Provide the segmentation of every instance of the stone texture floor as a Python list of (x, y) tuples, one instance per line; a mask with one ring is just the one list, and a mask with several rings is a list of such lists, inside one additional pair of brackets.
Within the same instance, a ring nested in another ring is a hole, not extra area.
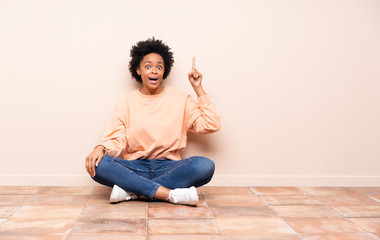
[(160, 202), (131, 201), (112, 205), (108, 203), (110, 189), (105, 187), (6, 187), (0, 187), (0, 239), (55, 240), (103, 240), (107, 239), (144, 240), (220, 240), (224, 239), (231, 240), (295, 240), (299, 239), (316, 240), (380, 240), (380, 188), (304, 187), (206, 187), (198, 188), (202, 202), (196, 207), (175, 205)]

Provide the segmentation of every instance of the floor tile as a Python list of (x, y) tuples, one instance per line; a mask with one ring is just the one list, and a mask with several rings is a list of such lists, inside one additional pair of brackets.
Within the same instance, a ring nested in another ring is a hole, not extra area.
[(105, 204), (110, 204), (109, 199), (109, 195), (93, 195), (95, 194), (91, 195), (89, 201), (88, 199), (87, 205)]
[(253, 192), (258, 195), (287, 195), (304, 194), (299, 188), (295, 187), (252, 187)]
[(106, 204), (110, 204), (110, 200), (108, 199), (110, 199), (108, 195), (93, 195), (95, 194), (91, 195), (89, 201), (88, 199), (87, 205)]
[(99, 235), (99, 233), (97, 233), (96, 236), (92, 235), (75, 235), (68, 238), (68, 240), (146, 240), (146, 236), (142, 235), (142, 236), (131, 235), (121, 234), (120, 233), (112, 234)]
[(265, 206), (230, 206), (222, 207), (224, 206), (220, 207), (211, 207), (211, 209), (215, 217), (235, 217), (250, 216), (255, 217), (253, 216), (259, 217), (266, 216), (270, 217), (275, 215), (273, 211), (269, 208)]
[(218, 218), (216, 219), (219, 226), (224, 235), (228, 235), (237, 234), (246, 235), (250, 234), (259, 235), (278, 235), (282, 234), (286, 235), (291, 234), (296, 234), (293, 229), (288, 226), (284, 220), (280, 218), (270, 217), (240, 217), (236, 218)]
[(23, 204), (31, 198), (31, 195), (0, 195), (0, 205), (21, 205)]
[(62, 235), (61, 236), (57, 235), (39, 235), (33, 236), (23, 235), (19, 235), (9, 236), (11, 235), (6, 236), (2, 236), (0, 235), (2, 240), (65, 240), (66, 238), (66, 236)]
[(205, 195), (205, 200), (209, 206), (261, 206), (265, 205), (259, 197), (255, 195)]
[(198, 206), (196, 207), (180, 205), (169, 206), (165, 206), (153, 205), (154, 206), (149, 206), (148, 211), (148, 217), (153, 218), (211, 218), (212, 216), (210, 209), (206, 206)]
[(66, 235), (69, 233), (74, 221), (73, 219), (8, 219), (0, 225), (0, 236), (9, 235), (25, 235), (29, 236), (38, 235)]
[(380, 217), (380, 205), (364, 205), (362, 206), (334, 206), (335, 209), (339, 212), (346, 217)]
[(11, 217), (12, 218), (37, 218), (41, 219), (46, 218), (57, 218), (61, 219), (70, 218), (74, 219), (78, 217), (81, 212), (83, 208), (82, 206), (23, 206), (16, 211)]
[(173, 239), (192, 240), (294, 240), (380, 240), (380, 187), (252, 187), (202, 187), (197, 189), (200, 194), (200, 202), (197, 207), (178, 205), (165, 202), (141, 200), (128, 201), (116, 204), (109, 204), (109, 195), (112, 189), (106, 186), (88, 187), (0, 187), (0, 240), (11, 240), (82, 240), (86, 239), (103, 240), (109, 239), (142, 240), (169, 240)]
[(140, 218), (146, 218), (146, 203), (136, 202), (135, 200), (130, 202), (121, 203), (117, 204), (97, 205), (86, 206), (78, 218), (85, 219), (117, 219)]
[(218, 234), (219, 232), (217, 225), (213, 219), (204, 219), (201, 218), (197, 219), (148, 219), (148, 234), (156, 235), (163, 234), (170, 234), (168, 235), (177, 234)]
[[(94, 195), (95, 194), (91, 195), (89, 200), (88, 201), (86, 205), (96, 205), (101, 204), (108, 205), (110, 204), (109, 199), (109, 195), (100, 195), (102, 194)], [(139, 204), (145, 204), (149, 203), (145, 200), (141, 199), (139, 199), (135, 200), (125, 201), (117, 204), (136, 204), (136, 202)]]
[(125, 234), (115, 233), (117, 234), (104, 234), (102, 235), (98, 233), (97, 232), (96, 236), (92, 235), (75, 235), (68, 238), (68, 240), (146, 240), (146, 236), (144, 235), (140, 236)]
[(310, 196), (306, 195), (263, 195), (259, 197), (267, 204), (270, 205), (316, 205), (321, 204), (321, 202)]
[(147, 239), (150, 240), (179, 240), (177, 239), (186, 240), (224, 240), (224, 238), (220, 235), (215, 235), (206, 234), (202, 235), (179, 235), (181, 236), (175, 235), (149, 235)]
[(299, 217), (323, 218), (326, 217), (342, 217), (340, 214), (330, 207), (323, 205), (288, 205), (286, 206), (270, 206), (271, 210), (272, 209), (282, 217), (290, 218)]
[(301, 238), (299, 236), (295, 235), (278, 235), (272, 234), (264, 235), (258, 234), (260, 235), (252, 234), (243, 235), (239, 234), (234, 234), (232, 235), (224, 235), (226, 240), (301, 240)]
[[(169, 202), (159, 201), (146, 201), (146, 204), (147, 202), (149, 206), (168, 206), (168, 207), (172, 206), (176, 206), (176, 205)], [(207, 206), (206, 202), (204, 201), (206, 200), (200, 197), (199, 201), (197, 205), (198, 207), (201, 206)], [(143, 200), (140, 202), (144, 202)]]
[(76, 187), (58, 186), (48, 186), (43, 188), (37, 193), (40, 195), (90, 195), (93, 191), (93, 187)]
[(379, 203), (380, 203), (380, 193), (376, 193), (372, 194), (368, 194), (368, 197)]
[(379, 236), (380, 238), (380, 218), (353, 218), (350, 220), (356, 223), (366, 230)]
[(380, 193), (380, 187), (349, 187), (351, 188), (347, 188), (349, 189), (359, 193), (362, 194), (379, 193)]
[(379, 239), (371, 234), (363, 233), (349, 233), (347, 234), (331, 234), (311, 235), (304, 235), (302, 236), (304, 240), (377, 240)]
[(6, 218), (10, 217), (13, 213), (15, 213), (17, 209), (19, 209), (20, 206), (0, 206), (0, 218)]
[(140, 236), (146, 234), (146, 220), (141, 218), (114, 219), (108, 219), (105, 218), (101, 219), (78, 219), (73, 228), (72, 233), (73, 236), (84, 235), (89, 235), (94, 234), (98, 235), (100, 233), (115, 234), (124, 235), (122, 234), (135, 235)]
[(25, 205), (37, 206), (42, 205), (44, 206), (49, 205), (61, 205), (59, 206), (66, 205), (73, 205), (84, 206), (88, 200), (90, 196), (88, 195), (33, 195), (29, 200), (25, 202)]
[(103, 186), (96, 186), (98, 187), (94, 187), (92, 194), (95, 195), (108, 195), (108, 197), (111, 193), (112, 189), (111, 187)]
[(363, 232), (362, 228), (346, 219), (342, 218), (290, 218), (286, 220), (292, 228), (296, 231), (301, 234), (339, 234), (344, 233)]
[(0, 186), (0, 194), (3, 195), (13, 195), (20, 194), (22, 195), (35, 194), (42, 188), (38, 186)]
[(252, 195), (253, 193), (250, 189), (249, 187), (211, 187), (205, 186), (207, 187), (201, 187), (199, 188), (202, 194), (205, 195), (215, 195), (219, 194), (226, 195)]
[(359, 194), (353, 190), (349, 188), (341, 187), (302, 187), (301, 189), (305, 192), (312, 195), (342, 195)]
[(370, 198), (364, 195), (323, 195), (319, 196), (315, 196), (317, 199), (325, 204), (330, 205), (370, 205), (377, 204), (377, 202)]
[(71, 234), (68, 238), (68, 240), (146, 240), (146, 238), (145, 234), (143, 235), (132, 235), (129, 233), (113, 232), (115, 233), (109, 232), (111, 233), (103, 232), (98, 232), (94, 233), (85, 233)]

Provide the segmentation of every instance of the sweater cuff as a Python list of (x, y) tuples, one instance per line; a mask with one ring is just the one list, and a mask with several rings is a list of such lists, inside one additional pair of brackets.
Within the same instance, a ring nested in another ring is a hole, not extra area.
[(105, 148), (104, 155), (110, 155), (111, 151), (110, 153), (111, 150), (108, 145), (108, 144), (104, 142), (105, 143), (101, 143), (96, 146), (104, 146)]
[(208, 94), (204, 94), (206, 95), (201, 95), (203, 96), (198, 97), (198, 102), (199, 100), (200, 105), (208, 105), (212, 103)]

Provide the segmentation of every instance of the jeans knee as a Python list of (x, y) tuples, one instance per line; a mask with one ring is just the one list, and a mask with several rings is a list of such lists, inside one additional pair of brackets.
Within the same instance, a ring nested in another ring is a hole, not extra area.
[(107, 155), (104, 155), (101, 160), (98, 166), (95, 167), (95, 170), (96, 174), (100, 173), (107, 170), (108, 167), (107, 167), (112, 160), (112, 157)]
[(213, 176), (215, 169), (215, 165), (214, 161), (208, 158), (200, 156), (195, 156), (190, 158), (190, 160), (193, 161), (194, 165), (194, 166), (197, 172), (207, 178), (211, 178)]
[(214, 161), (208, 158), (205, 158), (204, 163), (203, 162), (204, 167), (209, 173), (212, 176), (214, 173), (215, 169), (215, 165)]
[(114, 157), (107, 155), (103, 155), (102, 160), (100, 161), (105, 161), (105, 162), (109, 161)]
[(112, 171), (111, 162), (113, 161), (111, 156), (105, 155), (104, 155), (98, 166), (95, 167), (95, 176), (90, 178), (92, 178), (95, 181), (103, 185), (105, 185), (111, 187), (115, 184), (111, 182), (109, 178), (110, 175), (110, 171)]

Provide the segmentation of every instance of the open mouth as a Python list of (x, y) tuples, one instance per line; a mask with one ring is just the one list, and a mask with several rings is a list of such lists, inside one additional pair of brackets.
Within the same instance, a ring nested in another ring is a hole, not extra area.
[(155, 77), (148, 77), (149, 80), (155, 82), (159, 79)]

